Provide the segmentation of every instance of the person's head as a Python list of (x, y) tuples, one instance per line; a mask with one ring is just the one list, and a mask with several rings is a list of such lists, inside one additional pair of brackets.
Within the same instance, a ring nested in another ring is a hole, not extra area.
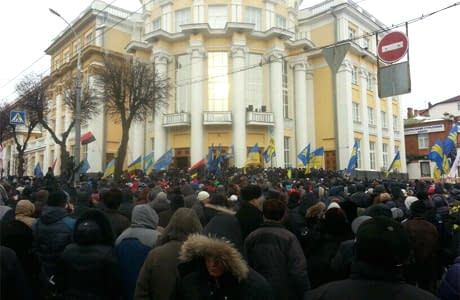
[(57, 190), (50, 193), (47, 200), (47, 204), (48, 206), (59, 207), (65, 207), (69, 199), (68, 198), (68, 194), (61, 190)]
[(170, 220), (159, 239), (159, 244), (164, 244), (172, 240), (185, 241), (190, 234), (195, 233), (200, 233), (203, 229), (201, 223), (198, 216), (194, 210), (189, 208), (180, 208), (175, 211)]
[(112, 209), (117, 209), (119, 208), (123, 198), (123, 194), (121, 190), (117, 188), (112, 188), (110, 189), (101, 191), (100, 198), (100, 200), (104, 203), (107, 208)]
[(197, 196), (197, 200), (198, 200), (203, 203), (209, 203), (210, 198), (210, 194), (206, 191), (200, 191)]
[(212, 204), (222, 206), (227, 206), (227, 199), (225, 195), (226, 194), (219, 193), (221, 194), (215, 194), (211, 197), (210, 202)]
[(262, 194), (262, 190), (260, 186), (258, 185), (253, 184), (250, 184), (243, 186), (240, 191), (241, 199), (245, 202), (247, 202), (257, 206), (258, 205), (258, 201)]
[(410, 252), (410, 244), (408, 235), (400, 223), (390, 218), (377, 216), (363, 222), (359, 227), (356, 238), (355, 249), (355, 254), (356, 260), (364, 262), (374, 266), (380, 269), (389, 270), (397, 270), (406, 260), (409, 256)]
[(271, 200), (268, 200), (264, 201), (262, 210), (264, 219), (268, 221), (279, 222), (283, 221), (284, 218), (286, 214), (286, 205), (283, 201), (275, 199)]
[(74, 242), (80, 245), (92, 245), (99, 244), (112, 246), (114, 242), (114, 234), (110, 222), (104, 213), (96, 209), (90, 209), (83, 213), (76, 221), (73, 236)]
[(177, 209), (185, 206), (184, 196), (183, 198), (182, 194), (175, 194), (171, 197), (170, 202), (170, 207), (172, 211), (176, 211)]
[(140, 204), (142, 205), (138, 205), (134, 206), (131, 217), (131, 223), (134, 225), (145, 227), (145, 228), (156, 229), (157, 225), (158, 225), (159, 219), (158, 215), (155, 211), (150, 205), (146, 204)]
[(225, 266), (223, 262), (217, 258), (212, 256), (206, 256), (205, 259), (206, 267), (208, 272), (211, 277), (213, 277), (217, 278), (223, 275), (226, 270)]

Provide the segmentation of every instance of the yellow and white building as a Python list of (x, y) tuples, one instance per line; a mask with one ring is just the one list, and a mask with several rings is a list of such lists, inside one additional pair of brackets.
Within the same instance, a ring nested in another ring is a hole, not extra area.
[[(337, 73), (337, 114), (334, 113), (331, 72), (322, 52), (322, 47), (379, 30), (385, 26), (355, 4), (342, 0), (326, 1), (311, 8), (299, 9), (300, 2), (291, 0), (143, 0), (143, 14), (130, 13), (96, 0), (72, 25), (80, 37), (77, 42), (69, 29), (64, 30), (46, 51), (51, 56), (52, 68), (50, 76), (57, 80), (50, 92), (50, 100), (55, 108), (50, 115), (57, 128), (63, 128), (70, 116), (63, 108), (59, 87), (59, 74), (75, 71), (75, 47), (82, 45), (83, 71), (90, 84), (98, 84), (91, 72), (91, 66), (101, 63), (101, 53), (112, 51), (127, 53), (155, 62), (158, 73), (170, 79), (171, 88), (167, 106), (153, 116), (147, 116), (145, 122), (133, 124), (131, 131), (127, 163), (154, 150), (155, 161), (170, 148), (174, 148), (174, 164), (180, 167), (188, 167), (204, 157), (212, 145), (233, 153), (233, 163), (238, 167), (243, 167), (249, 150), (257, 142), (262, 151), (273, 136), (276, 148), (276, 156), (269, 166), (284, 167), (298, 165), (297, 154), (309, 143), (312, 149), (325, 146), (325, 167), (329, 169), (346, 169), (354, 141), (358, 141), (360, 145), (358, 169), (380, 171), (388, 167), (396, 151), (401, 151), (403, 173), (405, 169), (403, 125), (398, 98), (380, 99), (377, 94), (377, 64), (375, 54), (375, 40), (371, 37), (353, 40), (352, 45)], [(105, 165), (115, 154), (119, 139), (120, 130), (106, 114), (102, 113), (82, 127), (82, 133), (91, 130), (95, 135), (96, 141), (83, 148), (82, 157), (87, 157), (91, 166), (90, 172), (103, 171)], [(45, 167), (58, 155), (51, 139), (45, 134), (38, 154), (29, 153), (43, 159)], [(75, 143), (71, 135), (69, 147)]]

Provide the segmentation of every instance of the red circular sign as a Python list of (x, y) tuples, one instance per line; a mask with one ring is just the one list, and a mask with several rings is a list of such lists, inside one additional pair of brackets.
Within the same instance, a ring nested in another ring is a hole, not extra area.
[(408, 47), (408, 38), (404, 33), (397, 31), (391, 32), (387, 34), (379, 41), (378, 46), (378, 55), (381, 60), (387, 63), (393, 63), (401, 59), (407, 53)]

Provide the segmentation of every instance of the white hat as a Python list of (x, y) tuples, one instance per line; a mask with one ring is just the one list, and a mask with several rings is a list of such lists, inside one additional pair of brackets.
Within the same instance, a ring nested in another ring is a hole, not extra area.
[(203, 201), (209, 198), (210, 197), (209, 193), (205, 191), (202, 191), (198, 193), (197, 198), (199, 201)]
[(339, 209), (341, 208), (339, 204), (335, 202), (331, 202), (327, 208), (327, 210), (328, 210), (332, 208), (339, 208)]
[(233, 202), (238, 200), (238, 196), (233, 194), (229, 197), (229, 199), (228, 200)]
[(420, 200), (417, 197), (413, 196), (407, 196), (404, 202), (405, 205), (408, 210), (410, 209), (410, 207), (414, 202)]

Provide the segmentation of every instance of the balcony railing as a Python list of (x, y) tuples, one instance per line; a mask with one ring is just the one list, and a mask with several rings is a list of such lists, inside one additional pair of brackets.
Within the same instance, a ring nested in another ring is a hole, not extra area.
[(28, 142), (27, 151), (25, 152), (30, 152), (35, 150), (38, 149), (42, 148), (46, 146), (46, 136), (33, 140)]
[(268, 126), (274, 125), (274, 118), (273, 113), (269, 112), (260, 112), (248, 111), (246, 114), (246, 121), (247, 125), (251, 125)]
[(166, 127), (189, 126), (190, 126), (191, 121), (190, 120), (190, 114), (185, 112), (180, 112), (182, 113), (165, 114), (163, 117), (163, 126)]
[(231, 125), (232, 123), (232, 117), (231, 112), (227, 111), (209, 111), (204, 113), (203, 125)]

